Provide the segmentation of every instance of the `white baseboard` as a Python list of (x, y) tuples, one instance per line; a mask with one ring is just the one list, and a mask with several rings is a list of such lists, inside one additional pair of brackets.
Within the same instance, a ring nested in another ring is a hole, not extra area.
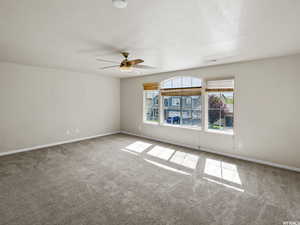
[(180, 146), (202, 151), (212, 153), (229, 157), (243, 160), (261, 164), (279, 168), (300, 172), (300, 168), (287, 166), (262, 160), (255, 159), (247, 157), (235, 155), (228, 153), (218, 152), (220, 151), (204, 148), (203, 147), (200, 149), (196, 146), (183, 144), (181, 143), (176, 143), (176, 142), (164, 139), (155, 138), (143, 135), (133, 133), (125, 131), (116, 131), (114, 132), (104, 133), (102, 134), (86, 137), (74, 139), (58, 142), (42, 145), (26, 148), (15, 150), (0, 153), (0, 156), (3, 156), (17, 153), (35, 150), (64, 144), (76, 142), (95, 138), (120, 133), (128, 134), (129, 135), (140, 137), (152, 140)]
[(125, 131), (121, 131), (120, 133), (126, 134), (130, 135), (144, 138), (152, 140), (180, 146), (202, 151), (211, 153), (224, 156), (233, 158), (247, 161), (265, 165), (293, 171), (300, 172), (300, 168), (287, 166), (262, 160), (250, 158), (248, 157), (235, 155), (233, 154), (220, 152), (216, 150), (205, 148), (201, 147), (200, 149), (196, 146), (188, 145), (180, 143), (176, 143), (176, 142), (164, 139), (150, 137), (148, 136), (137, 134)]
[(29, 151), (45, 148), (59, 145), (76, 142), (86, 140), (109, 135), (120, 133), (120, 131), (114, 131), (116, 132), (112, 132), (95, 135), (81, 138), (74, 139), (58, 142), (42, 145), (26, 148), (15, 150), (4, 152), (0, 152), (0, 156), (3, 156), (17, 153)]

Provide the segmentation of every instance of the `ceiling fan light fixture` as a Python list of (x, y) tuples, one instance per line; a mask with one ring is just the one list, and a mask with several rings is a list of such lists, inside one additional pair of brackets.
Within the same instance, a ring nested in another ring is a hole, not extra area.
[(126, 8), (128, 3), (126, 0), (112, 0), (113, 5), (117, 8)]
[(131, 72), (132, 71), (132, 67), (122, 66), (121, 68), (120, 66), (120, 71), (125, 72)]

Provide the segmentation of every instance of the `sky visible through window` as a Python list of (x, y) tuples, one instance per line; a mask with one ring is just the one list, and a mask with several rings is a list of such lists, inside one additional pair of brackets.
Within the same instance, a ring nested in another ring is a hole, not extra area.
[(201, 79), (193, 77), (187, 77), (183, 76), (181, 77), (176, 77), (163, 81), (161, 85), (161, 88), (176, 88), (193, 87), (201, 87)]

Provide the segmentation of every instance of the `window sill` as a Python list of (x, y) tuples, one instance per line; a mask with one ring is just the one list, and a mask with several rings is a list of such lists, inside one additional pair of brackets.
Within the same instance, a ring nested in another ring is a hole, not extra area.
[(233, 136), (234, 136), (234, 132), (232, 131), (228, 131), (214, 130), (213, 130), (208, 129), (204, 131), (207, 133), (211, 133), (224, 135)]
[(159, 125), (169, 127), (178, 128), (191, 130), (195, 130), (200, 131), (203, 129), (200, 127), (194, 127), (186, 126), (174, 125), (162, 123), (162, 124)]
[(159, 125), (159, 122), (143, 121), (144, 124), (153, 125)]
[(147, 121), (143, 121), (144, 124), (149, 125), (161, 126), (170, 127), (184, 129), (193, 130), (202, 131), (202, 128), (200, 127), (194, 127), (184, 126), (174, 125), (162, 123), (156, 122)]
[(234, 136), (234, 133), (230, 131), (213, 130), (209, 130), (209, 129), (204, 130), (200, 127), (192, 127), (186, 126), (174, 125), (162, 123), (156, 122), (147, 121), (143, 121), (144, 124), (149, 125), (160, 126), (176, 128), (191, 130), (200, 131), (204, 131), (206, 133), (218, 134), (223, 135)]

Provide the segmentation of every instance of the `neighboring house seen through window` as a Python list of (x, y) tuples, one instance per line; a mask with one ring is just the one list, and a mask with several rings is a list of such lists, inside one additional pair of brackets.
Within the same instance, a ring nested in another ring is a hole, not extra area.
[(159, 91), (157, 90), (146, 90), (148, 91), (144, 91), (144, 121), (153, 122), (159, 122)]
[[(218, 80), (212, 80), (206, 81), (205, 88), (202, 88), (202, 80), (198, 78), (192, 77), (181, 76), (172, 78), (159, 83), (144, 83), (144, 105), (143, 112), (144, 122), (148, 122), (167, 125), (192, 128), (201, 128), (203, 122), (203, 125), (207, 131), (214, 131), (233, 134), (234, 122), (234, 79)], [(205, 99), (205, 110), (204, 113), (202, 103)], [(202, 120), (202, 116), (204, 116), (204, 120)]]
[(207, 114), (207, 130), (214, 130), (226, 132), (233, 133), (234, 119), (234, 80), (217, 80), (215, 81), (207, 81), (207, 98), (208, 104), (207, 109), (208, 107)]
[(176, 77), (162, 82), (161, 89), (162, 98), (163, 104), (163, 123), (173, 125), (177, 125), (193, 127), (201, 127), (201, 107), (202, 103), (201, 98), (201, 80), (197, 78), (189, 77)]

